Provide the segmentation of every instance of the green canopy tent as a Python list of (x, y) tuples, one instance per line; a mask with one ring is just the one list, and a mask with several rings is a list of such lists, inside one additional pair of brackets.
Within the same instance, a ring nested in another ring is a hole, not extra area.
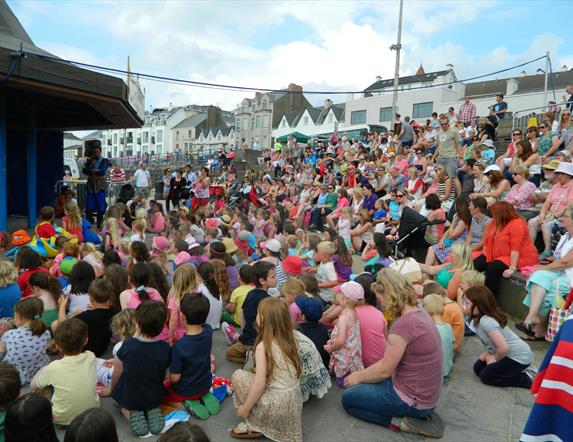
[(287, 142), (289, 137), (293, 137), (295, 138), (297, 142), (304, 143), (309, 142), (307, 141), (311, 138), (310, 137), (305, 135), (298, 132), (294, 132), (289, 134), (281, 136), (276, 138), (276, 141), (279, 142), (284, 143), (282, 142)]

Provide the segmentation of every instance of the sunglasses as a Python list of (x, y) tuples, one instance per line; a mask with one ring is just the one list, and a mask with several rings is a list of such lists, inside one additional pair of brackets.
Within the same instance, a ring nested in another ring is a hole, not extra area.
[(402, 194), (398, 195), (397, 193), (396, 197), (399, 198), (401, 198), (405, 196)]
[(521, 136), (522, 135), (519, 131), (519, 133), (516, 132), (511, 135), (516, 136)]
[(445, 127), (445, 126), (449, 126), (449, 123), (441, 123), (440, 126)]
[(539, 129), (544, 129), (547, 127), (545, 125), (541, 125), (540, 127), (539, 125)]

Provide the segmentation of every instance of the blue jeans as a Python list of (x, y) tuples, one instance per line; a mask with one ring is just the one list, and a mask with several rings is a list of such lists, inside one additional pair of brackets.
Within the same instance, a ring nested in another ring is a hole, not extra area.
[(371, 384), (362, 384), (356, 385), (344, 391), (342, 395), (342, 404), (345, 411), (356, 418), (387, 427), (389, 427), (391, 422), (392, 417), (410, 416), (416, 418), (421, 418), (431, 413), (434, 408), (420, 410), (406, 404), (397, 394), (393, 387), (391, 379), (387, 379), (379, 383)]

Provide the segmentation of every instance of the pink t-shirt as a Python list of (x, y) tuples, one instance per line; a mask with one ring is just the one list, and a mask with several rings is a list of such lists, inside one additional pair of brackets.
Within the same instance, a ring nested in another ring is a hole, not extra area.
[(152, 228), (153, 232), (163, 232), (165, 229), (165, 219), (163, 215), (159, 212), (155, 215), (155, 220)]
[[(130, 295), (127, 304), (127, 308), (132, 309), (136, 309), (142, 302), (139, 297), (135, 289), (130, 289), (126, 292)], [(145, 287), (145, 290), (149, 296), (150, 301), (151, 300), (160, 302), (164, 302), (161, 296), (157, 290), (149, 287)], [(167, 325), (164, 325), (163, 329), (158, 337), (161, 340), (168, 340), (168, 330)]]
[(356, 312), (359, 319), (362, 350), (362, 357), (364, 366), (367, 367), (382, 359), (387, 345), (387, 341), (384, 333), (387, 327), (387, 322), (382, 312), (375, 307), (370, 305), (363, 305), (356, 308)]
[(428, 313), (418, 306), (418, 310), (397, 318), (392, 325), (389, 333), (401, 336), (408, 343), (405, 351), (392, 376), (393, 385), (399, 397), (409, 405), (417, 409), (427, 409), (435, 407), (438, 403), (440, 396), (443, 379), (441, 340), (438, 330)]
[(292, 321), (298, 324), (303, 322), (302, 317), (302, 312), (298, 306), (298, 305), (294, 302), (290, 304), (289, 309), (290, 314)]
[(167, 306), (170, 311), (170, 316), (173, 312), (178, 315), (178, 320), (174, 335), (175, 340), (179, 340), (185, 333), (185, 329), (183, 321), (181, 317), (180, 307), (178, 302), (171, 296), (168, 297), (168, 302)]

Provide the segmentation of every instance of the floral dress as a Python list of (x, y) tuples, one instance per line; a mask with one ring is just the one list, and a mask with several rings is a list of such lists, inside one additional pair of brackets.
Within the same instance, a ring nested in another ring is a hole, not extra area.
[[(468, 230), (466, 228), (457, 238), (453, 239), (446, 238), (444, 242), (444, 248), (440, 247), (439, 243), (431, 246), (437, 258), (441, 263), (445, 263), (451, 254), (451, 248), (454, 243), (465, 243), (468, 234)], [(453, 231), (457, 227), (457, 223), (462, 222), (455, 214), (452, 225), (450, 230)]]
[(330, 371), (334, 373), (337, 379), (337, 383), (341, 385), (344, 378), (349, 374), (353, 372), (363, 370), (360, 328), (358, 317), (355, 311), (350, 309), (346, 308), (341, 314), (332, 332), (330, 342), (334, 342), (340, 332), (339, 328), (350, 322), (350, 326), (347, 332), (346, 341), (340, 349), (332, 352), (329, 367)]
[(326, 394), (331, 386), (330, 376), (323, 363), (321, 356), (312, 340), (297, 330), (293, 330), (293, 334), (298, 348), (298, 352), (301, 363), (301, 367), (302, 371), (300, 379), (300, 384), (302, 397), (302, 401), (305, 402), (313, 395), (320, 399)]
[[(272, 347), (272, 355), (275, 363), (273, 376), (267, 380), (266, 388), (249, 415), (245, 420), (247, 425), (250, 430), (263, 433), (263, 435), (272, 440), (284, 442), (297, 442), (302, 441), (302, 407), (301, 390), (294, 366), (288, 360), (277, 344), (273, 342)], [(255, 380), (255, 373), (240, 369), (233, 374), (232, 381), (235, 393), (234, 398), (235, 407), (244, 404)]]

